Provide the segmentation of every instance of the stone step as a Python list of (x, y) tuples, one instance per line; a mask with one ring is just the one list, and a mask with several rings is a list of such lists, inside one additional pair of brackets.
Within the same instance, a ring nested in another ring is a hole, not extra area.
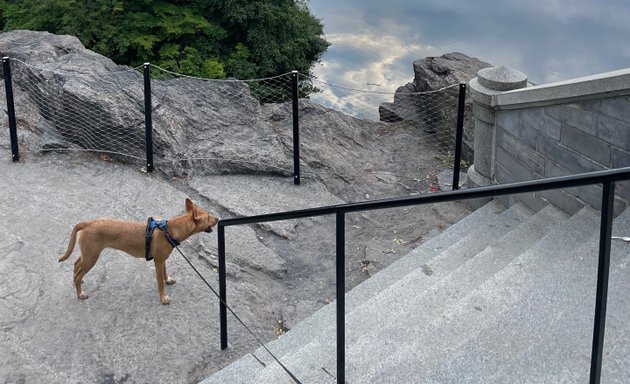
[(198, 384), (221, 384), (225, 383), (234, 384), (247, 384), (252, 383), (251, 379), (256, 373), (264, 368), (264, 367), (252, 354), (248, 353), (231, 364), (215, 373), (211, 376), (203, 380)]
[[(386, 323), (391, 327), (407, 327), (399, 320), (413, 317), (418, 321), (431, 321), (434, 316), (439, 316), (445, 308), (450, 307), (483, 282), (490, 278), (523, 252), (532, 246), (548, 233), (554, 227), (567, 219), (567, 215), (550, 205), (521, 222), (512, 230), (501, 236), (496, 235), (496, 240), (472, 257), (465, 253), (463, 248), (459, 245), (452, 247), (417, 270), (409, 274), (388, 289), (356, 309), (347, 318), (347, 328), (375, 329)], [(530, 211), (518, 205), (513, 207), (517, 211), (529, 216)], [(454, 266), (453, 260), (464, 261), (455, 268), (441, 271), (445, 263), (448, 268)], [(395, 312), (383, 311), (379, 308), (396, 308)], [(499, 226), (504, 224), (497, 222)]]
[[(602, 383), (630, 383), (630, 373), (628, 367), (628, 361), (630, 361), (630, 316), (630, 243), (618, 241), (613, 241), (611, 255), (618, 255), (621, 266), (611, 273), (609, 284), (604, 351), (602, 365)], [(613, 229), (613, 236), (630, 236), (630, 224), (624, 225), (619, 225), (615, 222)], [(612, 258), (611, 264), (616, 260)]]
[[(484, 382), (547, 383), (585, 381), (588, 376), (592, 333), (599, 225), (599, 212), (586, 207), (568, 220), (553, 208), (547, 207), (521, 222), (515, 230), (505, 232), (479, 252), (477, 248), (466, 249), (467, 238), (474, 235), (474, 230), (432, 258), (425, 259), (396, 282), (387, 285), (382, 292), (358, 295), (354, 308), (347, 313), (346, 340), (347, 382), (384, 382), (469, 383)], [(304, 383), (335, 383), (336, 353), (333, 304), (317, 312), (307, 327), (301, 323), (279, 340), (286, 338), (297, 328), (297, 337), (286, 339), (277, 351), (285, 351), (281, 360)], [(602, 382), (627, 383), (630, 377), (627, 362), (630, 358), (630, 306), (627, 299), (630, 283), (628, 277), (630, 244), (613, 241), (608, 312)], [(268, 362), (258, 349), (256, 356), (248, 355), (203, 383), (241, 383), (292, 382), (277, 364)], [(630, 209), (614, 220), (613, 236), (630, 235)], [(511, 208), (493, 219), (492, 228), (501, 227), (502, 220), (511, 215), (518, 217), (519, 208)], [(458, 265), (454, 260), (468, 252), (478, 254)]]
[[(368, 299), (395, 283), (402, 277), (420, 267), (437, 255), (475, 230), (479, 230), (490, 222), (494, 222), (505, 210), (501, 204), (493, 201), (480, 208), (461, 220), (445, 229), (442, 233), (427, 240), (420, 246), (385, 269), (379, 272), (346, 294), (346, 307), (348, 312)], [(266, 345), (271, 350), (279, 356), (291, 351), (299, 350), (307, 340), (315, 334), (318, 327), (328, 327), (330, 322), (334, 322), (335, 314), (335, 305), (327, 305), (299, 323), (284, 335)], [(230, 378), (229, 382), (240, 383), (250, 382), (246, 375), (239, 375), (238, 372), (253, 372), (263, 369), (264, 365), (251, 355), (247, 353), (243, 358), (206, 379), (201, 383), (206, 384), (228, 382), (223, 378)], [(255, 352), (267, 364), (272, 363), (272, 358), (261, 348)]]
[[(393, 325), (386, 323), (375, 329), (359, 330), (348, 328), (348, 340), (353, 341), (347, 345), (347, 377), (349, 382), (412, 382), (439, 367), (441, 363), (481, 331), (471, 324), (489, 320), (483, 318), (489, 314), (493, 320), (497, 318), (519, 299), (519, 293), (528, 288), (525, 280), (518, 282), (514, 288), (509, 280), (505, 281), (493, 277), (460, 301), (451, 305), (440, 314), (427, 321), (421, 306), (416, 312), (397, 319)], [(592, 233), (593, 213), (585, 210), (552, 230), (530, 250), (526, 251), (505, 269), (518, 270), (526, 262), (535, 266), (538, 260), (552, 254), (564, 252), (570, 255), (577, 242), (557, 241), (565, 235), (573, 238), (584, 238)], [(320, 374), (324, 370), (304, 372), (299, 367), (312, 364), (306, 363), (305, 358), (333, 373), (336, 367), (334, 333), (328, 339), (316, 338), (294, 356), (288, 356), (283, 360), (299, 377), (307, 382), (330, 382), (330, 376)], [(280, 378), (281, 374), (273, 364), (258, 374), (253, 382), (266, 382)], [(394, 312), (396, 308), (383, 308), (381, 312)], [(504, 269), (495, 276), (506, 275)], [(514, 272), (507, 275), (513, 277)]]
[[(427, 276), (425, 265), (403, 278), (406, 282), (398, 282), (353, 311), (347, 314), (346, 322), (347, 342), (351, 343), (359, 337), (362, 331), (370, 332), (374, 329), (379, 329), (379, 321), (395, 312), (381, 309), (382, 308), (395, 308), (397, 314), (399, 309), (408, 307), (414, 297), (407, 292), (416, 292), (420, 296), (459, 267), (468, 262), (492, 240), (502, 237), (516, 228), (528, 223), (523, 233), (505, 241), (505, 246), (517, 238), (532, 237), (534, 241), (545, 233), (534, 228), (544, 226), (539, 222), (544, 216), (557, 222), (565, 217), (556, 210), (546, 210), (540, 213), (540, 219), (536, 220), (532, 217), (532, 212), (520, 205), (515, 205), (484, 227), (479, 228), (444, 250), (431, 261), (436, 271)], [(326, 354), (334, 356), (336, 346), (335, 339), (334, 317), (330, 317), (325, 323), (321, 323), (300, 341), (295, 343), (293, 350), (289, 350), (283, 361), (291, 361), (300, 357), (299, 348), (305, 345), (309, 348), (318, 349), (316, 354), (322, 357), (314, 360), (324, 362)], [(306, 371), (303, 359), (295, 368), (302, 374), (307, 382), (325, 382), (331, 378), (319, 365), (319, 369)], [(264, 382), (272, 379), (273, 373), (268, 377), (263, 373), (256, 377), (256, 381)], [(499, 258), (499, 252), (489, 252), (487, 253)], [(256, 354), (259, 359), (263, 359), (258, 350)], [(327, 367), (327, 371), (334, 371), (334, 364), (333, 368)], [(304, 352), (309, 357), (313, 352)], [(268, 371), (273, 371), (274, 363)], [(439, 307), (438, 299), (434, 306)], [(537, 231), (539, 234), (529, 234)], [(491, 271), (487, 276), (491, 276)]]
[[(601, 383), (626, 383), (630, 382), (630, 373), (628, 367), (628, 361), (630, 361), (630, 323), (628, 320), (630, 317), (628, 301), (628, 294), (630, 291), (630, 281), (628, 274), (630, 267), (630, 262), (620, 269), (621, 273), (612, 276), (608, 299), (608, 312), (606, 322), (606, 329), (605, 336)], [(629, 252), (628, 246), (624, 246), (624, 256), (628, 257)], [(617, 284), (613, 281), (619, 281), (624, 284)]]
[[(361, 377), (361, 381), (388, 382), (412, 381), (420, 375), (424, 377), (436, 372), (450, 372), (444, 365), (459, 351), (488, 330), (496, 330), (498, 339), (504, 336), (498, 324), (505, 316), (518, 307), (520, 301), (532, 288), (540, 283), (541, 276), (566, 272), (574, 267), (581, 247), (587, 247), (596, 237), (598, 222), (596, 212), (586, 207), (563, 224), (555, 228), (528, 250), (516, 258), (507, 266), (431, 322), (416, 323), (412, 317), (405, 320), (408, 325), (407, 340), (398, 337), (394, 340), (387, 340), (386, 344), (375, 347), (369, 337), (364, 337), (348, 350), (348, 361), (361, 361), (360, 365), (353, 365), (348, 371), (348, 377)], [(537, 310), (526, 311), (518, 323), (525, 328), (529, 327), (529, 322), (536, 319)], [(464, 370), (451, 372), (454, 376), (449, 382), (457, 382), (461, 379), (457, 375), (465, 376), (470, 373)], [(480, 356), (468, 356), (473, 360)], [(543, 289), (554, 288), (542, 285)]]
[[(429, 276), (422, 273), (423, 278), (416, 287), (416, 292), (422, 292), (453, 270), (472, 258), (478, 252), (487, 246), (492, 240), (497, 238), (521, 224), (525, 220), (532, 215), (531, 211), (521, 205), (516, 205), (511, 208), (488, 220), (485, 225), (478, 226), (467, 234), (459, 237), (452, 237), (452, 244), (444, 244), (443, 248), (429, 245), (429, 249), (433, 249), (431, 258), (427, 259), (421, 264), (416, 264), (416, 269), (408, 274), (414, 274), (418, 268), (425, 271), (430, 261), (436, 271)], [(336, 315), (334, 302), (330, 307), (325, 318), (318, 319), (317, 323), (310, 325), (307, 333), (301, 334), (294, 333), (291, 339), (287, 338), (281, 347), (272, 344), (273, 352), (278, 356), (294, 352), (316, 335), (328, 335), (334, 327)], [(363, 305), (370, 300), (388, 291), (387, 287), (376, 290), (369, 293), (365, 290), (352, 294), (346, 294), (346, 311), (348, 315), (356, 308)], [(273, 363), (267, 352), (260, 348), (254, 353), (258, 358), (266, 363)], [(405, 277), (399, 276), (397, 281), (392, 282), (391, 286), (404, 286)], [(403, 301), (407, 295), (399, 295)], [(502, 206), (497, 206), (493, 203), (500, 211)]]
[[(512, 382), (534, 383), (549, 382), (588, 382), (590, 368), (596, 288), (598, 245), (597, 238), (584, 254), (585, 260), (577, 264), (575, 269), (547, 284), (559, 287), (550, 296), (548, 290), (534, 288), (522, 301), (545, 303), (537, 309), (539, 327), (535, 329), (520, 329), (520, 335), (527, 335), (528, 344), (522, 343), (515, 352), (520, 352), (511, 362), (498, 369), (493, 382), (497, 383)], [(628, 252), (630, 248), (626, 244), (613, 242), (611, 249), (611, 260), (606, 328), (602, 382), (609, 383), (629, 383), (630, 377), (628, 338), (628, 318), (630, 314), (630, 306), (627, 299), (630, 286), (628, 275), (629, 259)], [(613, 235), (621, 236), (630, 233), (630, 212), (626, 211), (615, 220), (613, 227)]]
[(496, 201), (492, 201), (472, 213), (463, 219), (446, 228), (442, 233), (425, 241), (417, 248), (395, 262), (385, 269), (380, 271), (370, 278), (347, 293), (346, 298), (346, 304), (349, 311), (361, 304), (367, 299), (382, 291), (391, 285), (398, 282), (402, 277), (418, 269), (443, 251), (475, 231), (481, 230), (505, 211), (505, 207)]

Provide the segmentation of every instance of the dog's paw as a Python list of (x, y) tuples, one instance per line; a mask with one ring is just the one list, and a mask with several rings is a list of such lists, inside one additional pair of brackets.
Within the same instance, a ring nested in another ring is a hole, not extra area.
[(166, 279), (165, 283), (168, 285), (172, 285), (176, 283), (176, 279), (170, 276)]
[(166, 296), (160, 298), (160, 300), (163, 305), (167, 305), (170, 304), (171, 300), (169, 296), (168, 295), (164, 295)]
[(83, 291), (82, 290), (80, 294), (78, 294), (78, 299), (81, 300), (87, 299), (89, 296), (88, 294)]

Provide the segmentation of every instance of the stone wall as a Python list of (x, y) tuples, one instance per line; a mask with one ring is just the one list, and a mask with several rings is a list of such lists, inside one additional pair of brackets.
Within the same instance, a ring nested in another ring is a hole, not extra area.
[[(492, 169), (489, 176), (493, 183), (500, 184), (630, 166), (630, 73), (629, 69), (564, 82), (497, 93), (491, 96), (491, 108), (495, 114), (491, 149)], [(570, 214), (577, 212), (585, 203), (599, 208), (601, 200), (601, 186), (589, 186), (502, 198), (503, 202), (510, 205), (518, 199), (536, 211), (549, 202)], [(630, 185), (626, 182), (616, 185), (617, 209), (625, 206), (630, 199)]]

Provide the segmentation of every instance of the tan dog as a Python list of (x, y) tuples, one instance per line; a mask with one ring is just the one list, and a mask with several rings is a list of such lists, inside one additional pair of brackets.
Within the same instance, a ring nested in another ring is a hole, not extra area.
[[(137, 258), (145, 258), (146, 248), (146, 223), (125, 221), (109, 219), (97, 219), (97, 220), (81, 222), (73, 227), (68, 247), (64, 255), (59, 258), (60, 262), (66, 260), (73, 252), (78, 233), (81, 255), (74, 265), (74, 282), (77, 295), (80, 301), (89, 297), (81, 288), (82, 280), (85, 275), (96, 263), (103, 249), (112, 248), (123, 251)], [(181, 242), (195, 233), (212, 231), (212, 227), (217, 224), (218, 218), (210, 214), (193, 203), (189, 198), (185, 202), (186, 212), (182, 215), (168, 219), (168, 231), (173, 239)], [(170, 299), (165, 290), (164, 284), (175, 284), (175, 279), (167, 275), (165, 263), (173, 249), (162, 230), (156, 228), (150, 246), (150, 253), (155, 263), (157, 282), (161, 304), (170, 304)]]

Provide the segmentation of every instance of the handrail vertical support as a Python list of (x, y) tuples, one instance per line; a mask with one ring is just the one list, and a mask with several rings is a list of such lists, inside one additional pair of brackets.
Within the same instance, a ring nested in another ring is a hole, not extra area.
[(598, 263), (597, 286), (592, 348), (590, 374), (590, 384), (599, 384), (601, 377), (601, 369), (605, 330), (606, 311), (608, 287), (610, 260), (611, 241), (614, 205), (614, 182), (608, 181), (603, 183), (603, 191), (602, 198)]
[(221, 350), (227, 349), (228, 345), (227, 322), (227, 309), (226, 305), (227, 301), (226, 282), (226, 272), (225, 249), (225, 227), (219, 222), (217, 230), (218, 242), (219, 285), (220, 307), (220, 334)]
[(459, 93), (458, 102), (457, 119), (455, 143), (455, 151), (453, 172), (452, 189), (457, 191), (459, 188), (459, 180), (461, 164), (461, 158), (463, 135), (463, 130), (465, 110), (466, 83), (459, 83)]
[(19, 154), (16, 119), (15, 115), (13, 91), (12, 86), (12, 78), (10, 62), (10, 57), (2, 57), (4, 74), (7, 109), (9, 124), (10, 138), (12, 154), (12, 161), (15, 162), (19, 161)]
[(298, 85), (299, 75), (298, 71), (294, 70), (291, 75), (292, 79), (292, 104), (293, 126), (293, 150), (294, 170), (293, 174), (295, 186), (300, 184), (300, 161), (299, 163), (300, 156), (299, 123), (298, 106), (299, 94), (299, 90)]
[(146, 164), (146, 171), (149, 173), (153, 172), (154, 167), (153, 160), (153, 151), (152, 128), (152, 111), (151, 90), (151, 86), (150, 63), (144, 63), (144, 90), (145, 112), (145, 130)]
[(342, 211), (337, 211), (336, 216), (336, 308), (337, 312), (336, 319), (337, 341), (337, 383), (341, 384), (345, 383), (345, 213)]

